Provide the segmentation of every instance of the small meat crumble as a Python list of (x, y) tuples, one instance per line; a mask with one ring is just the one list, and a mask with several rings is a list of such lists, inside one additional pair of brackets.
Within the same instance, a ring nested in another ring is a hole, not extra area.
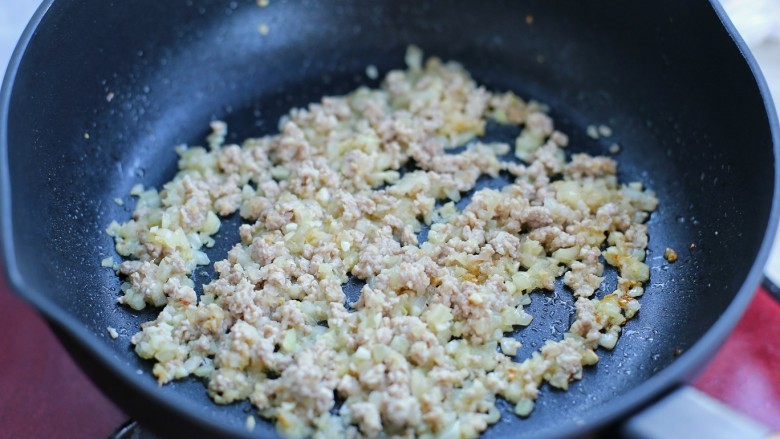
[[(132, 308), (162, 307), (156, 319), (143, 324), (131, 340), (139, 357), (154, 361), (153, 374), (161, 384), (192, 375), (206, 379), (210, 396), (220, 405), (247, 399), (285, 435), (296, 437), (475, 437), (499, 419), (497, 396), (514, 403), (517, 415), (529, 416), (543, 384), (564, 390), (598, 359), (597, 348), (614, 348), (623, 324), (636, 314), (650, 270), (644, 261), (648, 239), (646, 220), (658, 203), (653, 193), (638, 183), (619, 184), (614, 159), (577, 153), (566, 159), (567, 135), (556, 130), (545, 106), (510, 93), (493, 93), (478, 85), (461, 65), (432, 58), (423, 63), (422, 52), (412, 46), (406, 55), (407, 69), (388, 72), (379, 89), (360, 88), (345, 96), (329, 97), (281, 117), (278, 134), (244, 140), (243, 145), (225, 144), (226, 124), (214, 122), (208, 148), (179, 146), (179, 173), (159, 191), (136, 186), (130, 193), (138, 198), (132, 219), (122, 224), (113, 221), (107, 230), (125, 260), (116, 271), (124, 280), (118, 301)], [(576, 298), (574, 321), (562, 339), (548, 341), (536, 352), (517, 363), (513, 358), (521, 345), (507, 334), (533, 320), (524, 310), (532, 291), (552, 290), (559, 277)], [(191, 274), (198, 265), (211, 264), (203, 249), (213, 245), (223, 217), (238, 212), (245, 221), (239, 229), (241, 239), (214, 268), (219, 276), (196, 295)], [(518, 161), (503, 161), (511, 145), (479, 142), (488, 120), (523, 127), (513, 147)], [(461, 210), (454, 204), (484, 176), (495, 177), (503, 171), (514, 181), (500, 190), (480, 189)], [(602, 259), (618, 269), (617, 289), (599, 299), (594, 294), (605, 278)], [(341, 287), (351, 276), (366, 282), (358, 301), (349, 307)], [(417, 234), (429, 225), (425, 243)], [(465, 143), (464, 152), (447, 151)], [(401, 173), (410, 164), (417, 169)]]
[(595, 139), (599, 139), (600, 135), (598, 129), (598, 127), (594, 125), (588, 125), (586, 129), (586, 134), (591, 138), (595, 140)]
[(372, 65), (368, 65), (365, 70), (366, 76), (370, 79), (374, 80), (378, 78), (379, 76), (379, 72), (376, 66)]
[(664, 252), (664, 256), (667, 261), (671, 263), (677, 262), (678, 256), (676, 252), (676, 251), (671, 248), (666, 248)]
[(612, 130), (609, 126), (605, 125), (599, 125), (597, 129), (598, 131), (599, 136), (604, 137), (611, 137), (612, 135)]
[(250, 432), (254, 431), (256, 425), (256, 421), (254, 416), (250, 415), (246, 418), (245, 425), (245, 426), (248, 432)]

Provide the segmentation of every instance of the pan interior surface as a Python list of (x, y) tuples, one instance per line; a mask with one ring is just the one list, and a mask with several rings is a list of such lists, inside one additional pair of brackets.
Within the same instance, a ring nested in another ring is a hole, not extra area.
[[(159, 188), (176, 170), (175, 144), (203, 144), (210, 120), (225, 120), (230, 128), (229, 142), (277, 132), (277, 119), (288, 110), (363, 85), (378, 85), (363, 72), (371, 64), (382, 73), (402, 67), (405, 46), (415, 43), (430, 55), (461, 62), (481, 85), (548, 103), (557, 128), (571, 137), (569, 151), (606, 155), (613, 141), (623, 146), (617, 159), (620, 182), (639, 181), (656, 191), (660, 205), (649, 221), (651, 277), (638, 316), (627, 324), (614, 351), (599, 351), (601, 360), (565, 393), (545, 387), (530, 418), (517, 418), (508, 403), (499, 402), (503, 418), (486, 432), (484, 437), (553, 436), (588, 428), (594, 419), (621, 412), (621, 398), (671, 364), (709, 330), (729, 306), (751, 270), (769, 221), (774, 177), (772, 140), (763, 103), (751, 71), (710, 6), (664, 2), (640, 5), (557, 2), (328, 2), (272, 0), (267, 8), (247, 1), (141, 0), (131, 2), (55, 1), (32, 36), (17, 71), (10, 96), (7, 133), (13, 254), (7, 255), (27, 288), (87, 328), (84, 333), (64, 335), (77, 345), (90, 338), (110, 361), (94, 379), (106, 387), (113, 380), (163, 399), (149, 403), (179, 410), (179, 417), (217, 433), (246, 434), (244, 422), (251, 409), (248, 403), (220, 406), (211, 402), (200, 380), (185, 379), (157, 389), (149, 363), (137, 358), (128, 340), (156, 311), (135, 312), (116, 303), (120, 284), (113, 272), (100, 266), (101, 259), (115, 254), (112, 239), (103, 232), (112, 219), (128, 220), (134, 203), (127, 195), (136, 182)], [(534, 293), (529, 312), (536, 317), (533, 325), (517, 334), (524, 346), (518, 357), (521, 361), (547, 339), (560, 338), (570, 323), (571, 293), (560, 284), (554, 293)], [(121, 394), (110, 395), (142, 422), (161, 424), (163, 414), (150, 413)], [(209, 257), (218, 261), (236, 240), (227, 221)], [(609, 124), (615, 132), (610, 139), (594, 140), (585, 135), (586, 125)], [(511, 142), (517, 133), (494, 129), (491, 139)], [(662, 259), (665, 247), (674, 248), (681, 257), (674, 265)], [(260, 422), (254, 434), (274, 434), (270, 424)], [(83, 363), (96, 352), (79, 347)], [(108, 338), (108, 326), (118, 329), (119, 339)], [(267, 35), (257, 32), (260, 24), (267, 26)], [(603, 288), (614, 286), (614, 273)]]

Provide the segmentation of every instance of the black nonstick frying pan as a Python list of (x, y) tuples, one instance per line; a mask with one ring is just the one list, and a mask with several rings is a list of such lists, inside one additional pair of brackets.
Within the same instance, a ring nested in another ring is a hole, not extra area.
[[(656, 191), (661, 204), (649, 221), (651, 278), (638, 317), (628, 323), (614, 351), (600, 353), (602, 359), (565, 393), (544, 388), (533, 415), (523, 421), (512, 414), (508, 404), (501, 404), (503, 419), (485, 433), (485, 437), (586, 435), (613, 425), (692, 377), (735, 324), (758, 283), (778, 217), (777, 190), (778, 130), (769, 95), (754, 63), (716, 2), (534, 1), (273, 1), (263, 9), (252, 0), (47, 0), (25, 32), (6, 75), (0, 106), (0, 171), (3, 249), (8, 277), (18, 293), (40, 310), (94, 381), (129, 414), (163, 434), (248, 435), (243, 423), (251, 410), (248, 403), (221, 406), (211, 403), (201, 382), (190, 378), (159, 388), (150, 373), (151, 365), (135, 356), (128, 339), (153, 312), (134, 312), (115, 303), (120, 280), (99, 261), (114, 253), (112, 240), (103, 231), (111, 219), (127, 219), (133, 203), (126, 195), (135, 183), (158, 187), (174, 175), (176, 161), (173, 145), (202, 143), (211, 119), (227, 120), (233, 141), (274, 132), (280, 114), (329, 94), (345, 93), (361, 84), (377, 85), (363, 73), (370, 63), (383, 72), (403, 66), (403, 51), (410, 42), (439, 57), (461, 61), (480, 83), (548, 103), (558, 127), (572, 137), (570, 151), (606, 154), (611, 141), (623, 145), (618, 157), (621, 181), (639, 180)], [(534, 293), (530, 311), (536, 318), (531, 327), (517, 334), (525, 346), (520, 358), (568, 327), (570, 294), (560, 286), (555, 294)], [(612, 139), (596, 141), (584, 135), (587, 124), (609, 124), (615, 133)], [(209, 257), (217, 261), (236, 236), (223, 232)], [(275, 435), (272, 425), (261, 421), (251, 436)], [(677, 250), (679, 261), (670, 265), (661, 257), (666, 246)], [(517, 133), (496, 129), (488, 137), (509, 142)], [(117, 328), (122, 336), (113, 341), (106, 327)], [(257, 32), (260, 23), (268, 26), (267, 36)]]

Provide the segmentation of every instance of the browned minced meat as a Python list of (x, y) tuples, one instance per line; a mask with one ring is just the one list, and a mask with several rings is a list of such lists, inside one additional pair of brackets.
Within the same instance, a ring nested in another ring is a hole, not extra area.
[[(500, 418), (495, 399), (500, 396), (516, 405), (516, 414), (528, 416), (544, 382), (564, 390), (598, 359), (595, 349), (614, 346), (622, 324), (636, 313), (650, 269), (644, 262), (648, 238), (645, 221), (656, 204), (655, 196), (637, 183), (619, 185), (615, 160), (578, 153), (566, 160), (567, 135), (557, 130), (544, 105), (506, 93), (493, 93), (477, 85), (460, 65), (432, 58), (424, 62), (421, 52), (413, 47), (407, 54), (408, 70), (389, 71), (380, 89), (361, 88), (343, 97), (329, 97), (283, 116), (278, 134), (226, 146), (227, 125), (213, 122), (207, 148), (179, 146), (179, 173), (160, 190), (133, 188), (138, 200), (132, 221), (108, 226), (119, 253), (130, 259), (117, 267), (124, 281), (119, 301), (137, 310), (149, 305), (161, 308), (159, 314), (130, 339), (138, 355), (154, 361), (153, 374), (162, 383), (192, 375), (207, 379), (210, 397), (222, 404), (247, 399), (285, 435), (324, 437), (475, 437)], [(514, 361), (519, 345), (508, 333), (532, 321), (524, 310), (531, 291), (552, 290), (560, 277), (576, 298), (574, 321), (564, 337), (549, 341), (530, 357)], [(193, 269), (210, 263), (203, 249), (212, 246), (223, 217), (236, 213), (246, 222), (239, 227), (240, 242), (213, 266), (217, 275), (196, 297)], [(514, 147), (521, 164), (502, 160), (511, 145), (479, 142), (489, 119), (523, 127)], [(477, 190), (468, 203), (455, 204), (483, 177), (494, 177), (505, 171), (514, 178), (505, 188)], [(602, 259), (618, 268), (617, 288), (595, 299), (595, 291), (604, 287)], [(352, 276), (365, 283), (357, 302), (348, 304), (342, 287)], [(426, 240), (419, 240), (418, 232), (430, 225)], [(468, 147), (456, 154), (448, 150), (464, 143)], [(409, 164), (416, 170), (401, 172)]]

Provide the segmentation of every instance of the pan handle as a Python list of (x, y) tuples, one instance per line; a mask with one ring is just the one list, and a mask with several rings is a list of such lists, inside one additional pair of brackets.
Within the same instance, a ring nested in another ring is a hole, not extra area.
[(762, 285), (773, 298), (780, 302), (780, 287), (776, 281), (780, 279), (776, 273), (772, 278), (768, 273), (768, 269), (762, 281)]
[(648, 408), (633, 416), (620, 427), (622, 437), (633, 439), (687, 439), (694, 438), (727, 439), (735, 438), (748, 439), (758, 439), (779, 438), (769, 428), (735, 411), (719, 401), (690, 386), (685, 386), (674, 391)]

